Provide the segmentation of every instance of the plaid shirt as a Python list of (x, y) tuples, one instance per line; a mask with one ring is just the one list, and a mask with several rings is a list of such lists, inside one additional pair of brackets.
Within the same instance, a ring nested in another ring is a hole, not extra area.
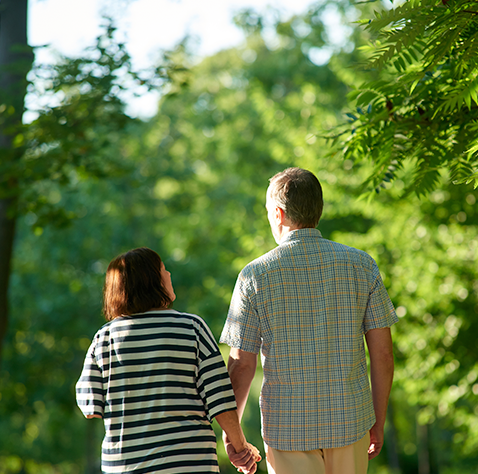
[(363, 335), (371, 329), (389, 327), (398, 320), (375, 261), (365, 252), (324, 239), (318, 230), (308, 228), (292, 231), (283, 237), (279, 246), (246, 266), (239, 275), (234, 291), (227, 319), (220, 341), (241, 350), (257, 354), (261, 348), (264, 377), (260, 400), (262, 423), (262, 434), (266, 444), (276, 449), (290, 451), (303, 451), (347, 446), (361, 439), (375, 422), (375, 418), (367, 370)]

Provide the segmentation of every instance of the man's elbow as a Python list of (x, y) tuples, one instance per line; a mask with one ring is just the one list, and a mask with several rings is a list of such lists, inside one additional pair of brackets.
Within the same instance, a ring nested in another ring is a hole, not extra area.
[(236, 359), (230, 358), (228, 362), (228, 368), (229, 374), (238, 377), (246, 376), (255, 373), (257, 363), (250, 360), (240, 359)]
[(383, 363), (393, 374), (394, 368), (394, 358), (393, 351), (391, 351), (384, 354), (383, 355)]
[(394, 360), (393, 351), (385, 351), (379, 354), (375, 354), (375, 357), (371, 357), (370, 361), (371, 365), (371, 370), (377, 374), (382, 378), (387, 379), (393, 379), (394, 369)]
[(391, 366), (393, 367), (394, 362), (393, 347), (391, 335), (389, 328), (382, 328), (380, 329), (375, 329), (367, 332), (365, 336), (369, 351), (370, 358), (372, 363), (376, 363), (380, 365)]
[(248, 380), (254, 377), (257, 365), (257, 355), (252, 353), (247, 352), (236, 349), (232, 349), (229, 356), (228, 363), (228, 371), (232, 381), (239, 379), (244, 380)]

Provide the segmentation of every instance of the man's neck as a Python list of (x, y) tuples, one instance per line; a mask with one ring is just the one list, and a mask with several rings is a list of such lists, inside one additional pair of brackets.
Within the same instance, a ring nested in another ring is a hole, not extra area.
[(283, 237), (289, 233), (295, 230), (301, 229), (303, 227), (300, 227), (288, 222), (285, 223), (280, 225), (279, 226), (279, 233), (277, 241), (278, 245), (283, 238)]

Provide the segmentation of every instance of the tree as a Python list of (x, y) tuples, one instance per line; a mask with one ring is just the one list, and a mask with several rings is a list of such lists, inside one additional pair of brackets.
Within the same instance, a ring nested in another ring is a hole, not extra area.
[[(334, 230), (331, 238), (368, 251), (378, 262), (391, 297), (395, 304), (400, 320), (393, 328), (396, 363), (395, 379), (390, 404), (394, 415), (388, 418), (386, 451), (395, 446), (402, 472), (427, 472), (474, 472), (478, 439), (475, 408), (478, 395), (478, 375), (473, 338), (477, 328), (478, 301), (476, 290), (478, 278), (477, 268), (478, 216), (476, 209), (476, 196), (471, 185), (456, 186), (442, 182), (428, 197), (409, 196), (398, 200), (401, 190), (392, 187), (388, 193), (381, 193), (364, 206), (362, 200), (353, 203), (372, 224), (366, 233), (349, 232), (346, 227)], [(341, 203), (336, 201), (337, 211), (346, 214)], [(395, 430), (395, 444), (390, 442)]]
[(370, 44), (362, 48), (368, 57), (363, 65), (368, 70), (369, 78), (349, 94), (349, 100), (357, 107), (347, 114), (351, 123), (335, 130), (332, 135), (334, 143), (343, 148), (344, 157), (358, 162), (363, 160), (373, 162), (374, 169), (365, 184), (367, 190), (377, 191), (398, 179), (405, 182), (405, 192), (415, 192), (419, 195), (428, 194), (439, 185), (441, 174), (446, 173), (454, 184), (474, 183), (475, 189), (478, 185), (478, 12), (476, 2), (467, 0), (410, 0), (389, 10), (376, 11), (373, 19), (360, 21), (371, 36)]
[[(55, 66), (36, 65), (32, 68), (32, 53), (26, 38), (26, 1), (7, 1), (0, 12), (0, 67), (4, 70), (1, 76), (0, 124), (2, 124), (0, 139), (1, 164), (0, 191), (0, 361), (1, 357), (1, 345), (6, 333), (8, 317), (8, 285), (17, 216), (28, 214), (33, 217), (39, 230), (47, 224), (64, 225), (76, 215), (72, 211), (68, 215), (55, 199), (58, 186), (68, 188), (72, 183), (90, 176), (104, 177), (124, 170), (117, 148), (120, 133), (132, 119), (126, 115), (122, 94), (128, 87), (149, 88), (159, 88), (171, 81), (182, 81), (179, 70), (165, 57), (162, 65), (140, 73), (133, 71), (125, 45), (115, 40), (115, 28), (110, 20), (105, 19), (104, 33), (97, 38), (97, 44), (85, 52), (84, 57), (76, 59), (60, 58)], [(36, 119), (28, 124), (22, 123), (26, 93), (36, 97), (39, 104)]]
[[(246, 16), (241, 18), (250, 29), (246, 49), (224, 52), (207, 59), (192, 69), (190, 87), (175, 96), (165, 96), (160, 105), (160, 115), (142, 142), (150, 146), (143, 154), (157, 157), (163, 171), (155, 189), (159, 198), (156, 224), (163, 229), (161, 241), (174, 257), (169, 266), (181, 275), (179, 295), (181, 304), (207, 317), (218, 335), (224, 319), (212, 319), (214, 314), (224, 314), (235, 275), (245, 263), (269, 249), (272, 244), (267, 223), (263, 213), (264, 184), (273, 173), (288, 166), (303, 166), (315, 171), (323, 184), (326, 206), (319, 228), (325, 237), (366, 250), (377, 260), (400, 316), (400, 322), (394, 330), (397, 352), (397, 375), (391, 405), (395, 415), (390, 418), (384, 455), (373, 463), (371, 470), (386, 472), (386, 455), (397, 459), (403, 472), (416, 472), (418, 466), (435, 474), (441, 466), (456, 467), (457, 472), (473, 472), (478, 435), (473, 421), (478, 391), (474, 344), (469, 336), (476, 331), (477, 227), (476, 199), (471, 185), (449, 186), (440, 180), (436, 190), (421, 200), (412, 195), (403, 198), (398, 177), (390, 193), (383, 193), (367, 204), (358, 200), (361, 184), (373, 170), (368, 161), (328, 160), (328, 150), (317, 136), (324, 123), (338, 123), (344, 102), (339, 100), (346, 83), (352, 84), (347, 68), (356, 58), (358, 53), (335, 55), (326, 67), (318, 67), (309, 62), (304, 45), (311, 39), (297, 36), (291, 23), (276, 25), (280, 36), (279, 46), (269, 50), (262, 38), (259, 18)], [(256, 411), (252, 405), (245, 416), (246, 430), (253, 436), (258, 431)], [(299, 20), (314, 25), (312, 12)]]
[(16, 166), (23, 152), (23, 147), (21, 131), (21, 123), (24, 110), (23, 98), (26, 92), (27, 82), (27, 74), (31, 68), (33, 57), (32, 51), (27, 42), (27, 0), (4, 0), (0, 6), (0, 158), (0, 306), (0, 359), (1, 361), (2, 342), (6, 332), (8, 317), (8, 292), (11, 260), (15, 230), (15, 219), (16, 197), (13, 191), (17, 185), (17, 176), (12, 172), (12, 168)]
[[(7, 413), (13, 414), (10, 427), (0, 427), (3, 439), (0, 466), (12, 466), (5, 469), (21, 469), (26, 465), (18, 459), (38, 459), (40, 464), (55, 456), (70, 469), (68, 459), (91, 451), (89, 444), (76, 444), (70, 433), (84, 429), (75, 414), (71, 383), (64, 384), (69, 372), (77, 373), (84, 348), (77, 334), (89, 334), (88, 329), (100, 323), (97, 288), (101, 288), (102, 261), (98, 255), (90, 290), (85, 275), (91, 268), (78, 272), (72, 271), (73, 265), (83, 268), (92, 262), (81, 253), (85, 228), (79, 230), (73, 223), (86, 215), (87, 203), (92, 203), (91, 214), (102, 216), (101, 210), (108, 198), (101, 194), (102, 203), (88, 197), (103, 186), (107, 189), (106, 178), (119, 180), (133, 173), (136, 162), (124, 158), (124, 140), (132, 133), (129, 128), (142, 122), (130, 118), (124, 112), (122, 93), (133, 82), (143, 88), (169, 86), (179, 88), (184, 78), (184, 69), (176, 67), (167, 57), (156, 70), (133, 72), (124, 45), (115, 42), (115, 28), (107, 21), (104, 32), (97, 40), (97, 44), (78, 59), (61, 58), (54, 66), (36, 65), (29, 73), (28, 94), (49, 100), (38, 101), (37, 118), (28, 124), (17, 124), (16, 140), (24, 146), (15, 162), (1, 163), (15, 181), (8, 195), (15, 204), (15, 209), (10, 209), (12, 221), (18, 223), (17, 250), (13, 257), (13, 270), (10, 294), (13, 308), (11, 330), (6, 335), (0, 397)], [(68, 243), (53, 237), (41, 251), (34, 243), (43, 236), (48, 239), (48, 228), (54, 228), (53, 236), (70, 235)], [(75, 309), (68, 305), (69, 297), (81, 299), (85, 287), (87, 301)], [(101, 221), (96, 221), (88, 230), (93, 236), (101, 227)], [(38, 440), (38, 426), (42, 426), (42, 441)], [(41, 294), (45, 295), (44, 306), (34, 304), (42, 299)], [(96, 246), (96, 241), (91, 238), (85, 246)], [(88, 454), (89, 464), (94, 465), (95, 457)], [(104, 247), (108, 248), (115, 239), (114, 234)], [(94, 439), (89, 431), (83, 440)], [(119, 236), (122, 230), (118, 227), (112, 226)], [(63, 319), (60, 314), (70, 314)], [(84, 316), (91, 311), (90, 318)]]

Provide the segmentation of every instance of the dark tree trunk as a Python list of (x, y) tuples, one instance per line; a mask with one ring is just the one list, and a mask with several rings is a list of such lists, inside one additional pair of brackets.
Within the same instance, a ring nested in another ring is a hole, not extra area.
[(8, 294), (9, 278), (11, 267), (11, 260), (13, 248), (13, 243), (15, 231), (15, 218), (9, 216), (9, 210), (13, 204), (11, 199), (0, 199), (0, 362), (2, 357), (3, 341), (7, 332), (8, 318)]
[(420, 425), (417, 419), (417, 437), (418, 459), (418, 470), (419, 474), (430, 474), (430, 466), (429, 445), (428, 432), (429, 426), (428, 424)]
[(33, 55), (27, 41), (27, 16), (28, 0), (0, 0), (0, 162), (3, 176), (0, 176), (0, 361), (3, 342), (6, 334), (8, 322), (8, 290), (15, 231), (16, 207), (18, 192), (18, 182), (13, 170), (13, 164), (22, 155), (22, 150), (14, 140), (21, 130), (25, 96), (27, 87), (26, 76), (32, 65)]

